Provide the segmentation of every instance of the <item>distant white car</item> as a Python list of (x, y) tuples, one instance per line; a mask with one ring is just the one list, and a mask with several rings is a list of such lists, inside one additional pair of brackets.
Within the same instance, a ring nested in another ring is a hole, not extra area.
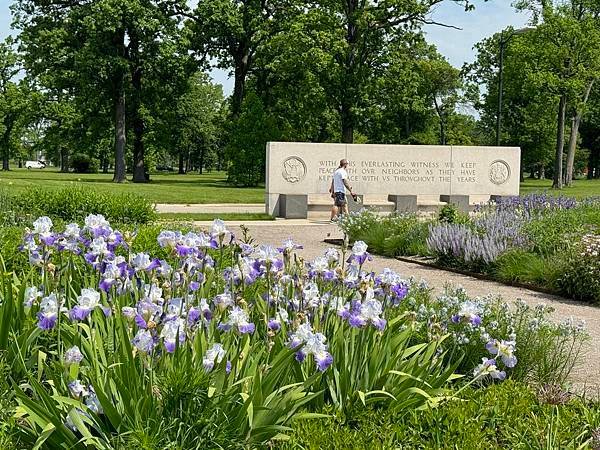
[(43, 169), (46, 167), (46, 163), (42, 161), (36, 160), (38, 161), (26, 161), (25, 163), (25, 167), (28, 169)]

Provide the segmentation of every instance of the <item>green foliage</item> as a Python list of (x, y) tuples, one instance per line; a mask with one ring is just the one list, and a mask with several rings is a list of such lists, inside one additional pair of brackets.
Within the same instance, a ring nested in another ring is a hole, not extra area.
[(465, 224), (469, 222), (469, 215), (460, 211), (456, 205), (450, 203), (443, 206), (440, 210), (438, 214), (438, 220), (440, 223), (459, 224)]
[(54, 191), (38, 188), (33, 188), (14, 199), (20, 207), (29, 209), (35, 215), (45, 215), (67, 221), (80, 221), (90, 214), (102, 214), (109, 220), (119, 223), (148, 223), (155, 219), (154, 206), (147, 200), (135, 194), (103, 194), (90, 189), (78, 187), (69, 187)]
[[(433, 297), (427, 289), (412, 287), (408, 300), (408, 306), (402, 306), (408, 311), (420, 311), (415, 327), (415, 334), (417, 341), (446, 332), (452, 336), (441, 343), (440, 348), (444, 350), (452, 362), (461, 357), (457, 372), (466, 373), (490, 355), (484, 345), (494, 339), (515, 342), (515, 354), (518, 360), (515, 367), (506, 369), (507, 378), (519, 381), (562, 385), (574, 368), (581, 360), (582, 352), (589, 337), (582, 324), (567, 319), (558, 325), (551, 316), (553, 308), (542, 305), (532, 307), (517, 299), (513, 308), (499, 298), (490, 296), (483, 298), (471, 299), (463, 289), (449, 289), (440, 297)], [(479, 326), (473, 326), (460, 314), (464, 308), (475, 313), (482, 320)], [(455, 320), (448, 321), (443, 318), (450, 316)]]
[(590, 234), (583, 237), (566, 256), (561, 275), (558, 277), (557, 284), (560, 290), (571, 297), (581, 300), (589, 301), (593, 303), (600, 303), (600, 235), (594, 235)]
[(265, 150), (266, 142), (279, 140), (279, 132), (274, 120), (265, 109), (260, 99), (254, 95), (249, 95), (245, 101), (242, 112), (235, 122), (231, 124), (232, 129), (227, 151), (231, 162), (228, 171), (229, 181), (235, 185), (246, 186), (256, 186), (259, 182), (264, 181), (265, 167)]
[(301, 423), (284, 449), (302, 448), (309, 449), (332, 448), (362, 449), (367, 448), (408, 448), (449, 449), (457, 448), (469, 450), (481, 449), (530, 448), (589, 448), (596, 444), (592, 435), (600, 426), (599, 404), (579, 398), (567, 399), (564, 404), (550, 404), (533, 389), (524, 384), (510, 381), (483, 389), (468, 389), (463, 392), (462, 399), (449, 401), (436, 408), (410, 412), (408, 417), (399, 418), (393, 413), (378, 409), (364, 411), (356, 417), (352, 427), (345, 427), (334, 417), (322, 421)]
[(496, 262), (495, 269), (495, 274), (499, 280), (509, 282), (529, 283), (533, 285), (544, 286), (548, 288), (556, 287), (556, 283), (562, 269), (561, 261), (558, 257), (549, 258), (545, 258), (531, 252), (523, 250), (516, 249), (507, 252), (500, 256)]
[(530, 237), (533, 251), (542, 256), (559, 255), (568, 250), (579, 241), (582, 236), (589, 231), (600, 227), (600, 209), (595, 201), (585, 202), (581, 205), (572, 209), (560, 209), (549, 211), (541, 216), (525, 224), (524, 231)]
[(97, 173), (99, 169), (99, 164), (98, 160), (91, 158), (87, 155), (82, 153), (77, 153), (72, 156), (70, 161), (70, 165), (75, 173)]
[(388, 256), (400, 256), (423, 255), (428, 253), (426, 242), (428, 234), (428, 222), (422, 221), (416, 216), (411, 214), (399, 215), (393, 214), (386, 216), (379, 216), (370, 210), (364, 210), (358, 213), (353, 213), (345, 217), (340, 218), (339, 225), (342, 230), (348, 237), (350, 241), (363, 240), (374, 253), (382, 254)]

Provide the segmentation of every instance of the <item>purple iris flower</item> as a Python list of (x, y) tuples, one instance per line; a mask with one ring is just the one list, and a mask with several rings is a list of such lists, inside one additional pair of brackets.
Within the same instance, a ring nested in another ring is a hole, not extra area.
[(333, 362), (333, 358), (331, 354), (327, 352), (323, 352), (323, 354), (315, 354), (315, 361), (317, 365), (318, 370), (322, 372), (326, 370)]
[(39, 328), (46, 331), (50, 330), (54, 328), (57, 320), (57, 316), (48, 316), (41, 313), (37, 313), (38, 321), (38, 328)]

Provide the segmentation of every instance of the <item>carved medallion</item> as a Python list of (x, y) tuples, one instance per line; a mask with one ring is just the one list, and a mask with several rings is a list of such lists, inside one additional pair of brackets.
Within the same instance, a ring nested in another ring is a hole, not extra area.
[(511, 171), (508, 163), (503, 160), (495, 160), (490, 164), (489, 173), (489, 178), (491, 182), (497, 185), (501, 185), (506, 183), (510, 179)]
[(303, 160), (295, 156), (291, 156), (284, 160), (282, 170), (282, 175), (284, 179), (290, 183), (295, 183), (299, 182), (304, 179), (307, 171), (306, 166)]

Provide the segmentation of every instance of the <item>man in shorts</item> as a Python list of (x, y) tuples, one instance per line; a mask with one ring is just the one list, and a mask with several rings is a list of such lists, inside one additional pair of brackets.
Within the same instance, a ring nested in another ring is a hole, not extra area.
[(329, 191), (334, 201), (334, 205), (331, 210), (331, 220), (333, 221), (337, 215), (348, 214), (348, 208), (346, 196), (346, 188), (354, 198), (354, 195), (348, 181), (348, 175), (346, 169), (348, 165), (348, 161), (346, 159), (342, 159), (339, 166), (334, 173)]

